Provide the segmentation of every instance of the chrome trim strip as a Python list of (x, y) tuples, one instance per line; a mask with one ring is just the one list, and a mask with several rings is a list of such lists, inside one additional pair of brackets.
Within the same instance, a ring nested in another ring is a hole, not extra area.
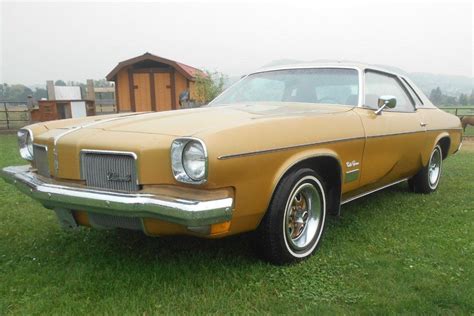
[(264, 154), (286, 150), (289, 150), (297, 148), (306, 147), (323, 144), (335, 143), (340, 142), (354, 140), (374, 138), (395, 136), (407, 134), (420, 133), (430, 132), (435, 131), (440, 131), (461, 130), (461, 128), (451, 128), (449, 129), (438, 129), (424, 130), (408, 132), (395, 133), (391, 134), (375, 135), (337, 139), (333, 140), (316, 142), (287, 146), (280, 147), (256, 151), (231, 154), (222, 155), (217, 157), (218, 160), (223, 160), (242, 157), (258, 155), (259, 154)]
[(359, 108), (363, 107), (363, 106), (365, 102), (365, 72), (363, 69), (359, 68), (357, 68), (358, 72), (359, 84), (359, 91), (358, 103), (357, 107)]
[(346, 170), (345, 174), (349, 174), (360, 171), (359, 169), (355, 169), (347, 171)]
[(405, 181), (409, 179), (407, 178), (403, 178), (405, 179), (399, 180), (397, 181), (383, 186), (369, 191), (355, 196), (345, 200), (341, 202), (341, 205), (348, 203), (364, 196), (371, 194), (389, 187), (400, 183)]
[(363, 135), (362, 137), (355, 137), (347, 138), (316, 142), (287, 146), (275, 148), (267, 149), (257, 151), (238, 153), (234, 154), (230, 154), (218, 156), (218, 160), (223, 160), (240, 157), (252, 156), (260, 154), (264, 154), (281, 151), (288, 150), (305, 147), (308, 147), (316, 145), (334, 143), (352, 140), (356, 140), (365, 139)]
[(106, 154), (125, 155), (131, 156), (136, 160), (139, 158), (135, 152), (125, 151), (106, 150), (90, 149), (83, 149), (79, 152), (82, 153), (87, 153)]
[(445, 129), (447, 128), (441, 129), (442, 128), (438, 129), (429, 129), (425, 130), (428, 132), (433, 131), (448, 131), (455, 130), (453, 131), (462, 130), (462, 127), (459, 128), (449, 128)]
[(386, 137), (402, 135), (409, 134), (422, 133), (429, 132), (444, 131), (457, 130), (461, 130), (461, 128), (452, 128), (450, 129), (431, 129), (416, 131), (404, 132), (394, 133), (388, 134), (374, 135), (367, 136), (367, 138), (373, 138)]
[(106, 119), (100, 120), (100, 119), (89, 123), (84, 125), (78, 126), (71, 128), (60, 134), (55, 136), (53, 139), (53, 150), (55, 175), (58, 176), (59, 167), (58, 158), (57, 145), (59, 141), (61, 138), (78, 130), (103, 123), (107, 123), (108, 122), (126, 118), (133, 116), (141, 115), (150, 114), (149, 112), (145, 113), (137, 113)]
[(367, 139), (374, 138), (387, 137), (403, 135), (419, 133), (424, 133), (427, 131), (423, 130), (418, 131), (402, 132), (386, 134), (372, 135), (367, 136)]
[(190, 198), (183, 196), (160, 195), (148, 193), (123, 193), (94, 189), (78, 184), (64, 183), (39, 176), (30, 170), (30, 165), (5, 167), (1, 170), (0, 175), (8, 182), (15, 185), (20, 191), (37, 200), (46, 207), (52, 209), (84, 209), (88, 211), (111, 215), (143, 218), (147, 217), (156, 218), (186, 226), (196, 226), (209, 225), (231, 220), (233, 211), (234, 199), (230, 193), (211, 200)]

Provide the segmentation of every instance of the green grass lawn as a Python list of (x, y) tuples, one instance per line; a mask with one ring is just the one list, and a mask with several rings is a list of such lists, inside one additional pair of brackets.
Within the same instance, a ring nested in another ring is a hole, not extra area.
[[(345, 314), (360, 313), (473, 314), (474, 307), (474, 146), (465, 145), (463, 152), (447, 159), (439, 191), (430, 195), (409, 194), (405, 183), (345, 205), (342, 210), (342, 218), (330, 219), (322, 246), (314, 256), (300, 264), (284, 267), (273, 266), (260, 261), (254, 252), (251, 235), (237, 236), (222, 240), (205, 240), (181, 237), (165, 238), (150, 238), (136, 232), (91, 230), (61, 231), (53, 214), (0, 180), (0, 314), (155, 314), (203, 314), (312, 313), (319, 312)], [(0, 136), (0, 166), (23, 163), (16, 151), (15, 136)]]
[(466, 128), (465, 132), (464, 130), (464, 135), (467, 136), (474, 136), (474, 126), (468, 125)]

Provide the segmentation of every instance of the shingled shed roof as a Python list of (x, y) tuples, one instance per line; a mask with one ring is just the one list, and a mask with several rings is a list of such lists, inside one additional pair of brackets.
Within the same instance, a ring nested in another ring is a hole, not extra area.
[(161, 63), (166, 64), (174, 68), (179, 72), (185, 77), (190, 80), (194, 80), (198, 75), (205, 76), (205, 73), (201, 70), (191, 66), (172, 60), (167, 59), (147, 52), (144, 54), (121, 62), (105, 77), (109, 81), (114, 81), (115, 77), (119, 71), (123, 68), (134, 64), (140, 62), (149, 60), (150, 61), (155, 61)]

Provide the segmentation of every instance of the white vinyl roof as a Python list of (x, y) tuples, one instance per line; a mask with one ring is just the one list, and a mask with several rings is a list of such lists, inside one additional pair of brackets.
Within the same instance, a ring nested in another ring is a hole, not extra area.
[(371, 69), (380, 71), (385, 72), (399, 76), (405, 77), (406, 76), (390, 69), (374, 65), (362, 63), (352, 62), (340, 62), (336, 61), (334, 62), (309, 62), (279, 65), (261, 68), (251, 73), (256, 73), (261, 72), (277, 70), (292, 69), (319, 68), (348, 68), (357, 69), (362, 71), (366, 69)]

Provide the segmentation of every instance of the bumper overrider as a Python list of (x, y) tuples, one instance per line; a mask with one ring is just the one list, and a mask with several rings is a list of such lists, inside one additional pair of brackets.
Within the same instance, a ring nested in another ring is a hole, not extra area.
[(190, 228), (198, 227), (231, 221), (234, 201), (233, 193), (226, 191), (221, 191), (217, 194), (189, 194), (187, 197), (184, 191), (173, 192), (169, 190), (161, 193), (150, 193), (146, 192), (128, 193), (102, 190), (91, 188), (81, 184), (58, 181), (38, 175), (30, 166), (14, 166), (3, 168), (0, 174), (5, 181), (14, 185), (21, 191), (41, 203), (44, 207), (58, 211), (86, 210), (90, 212), (107, 215), (140, 218), (153, 218), (185, 226)]

